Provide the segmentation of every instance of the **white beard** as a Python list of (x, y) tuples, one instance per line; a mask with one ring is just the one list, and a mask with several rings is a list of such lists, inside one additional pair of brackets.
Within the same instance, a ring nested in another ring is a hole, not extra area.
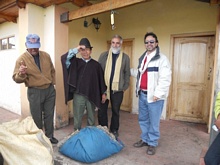
[(115, 54), (119, 54), (121, 49), (121, 47), (115, 48), (111, 47), (112, 53)]

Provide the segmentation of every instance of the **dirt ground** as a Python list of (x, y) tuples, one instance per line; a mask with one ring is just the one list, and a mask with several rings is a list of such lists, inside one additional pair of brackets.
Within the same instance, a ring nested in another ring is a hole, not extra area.
[[(156, 154), (152, 156), (146, 155), (146, 147), (136, 148), (132, 146), (134, 142), (138, 141), (141, 133), (138, 123), (136, 114), (132, 114), (127, 112), (121, 111), (120, 115), (120, 124), (119, 137), (125, 146), (122, 151), (110, 157), (98, 162), (90, 164), (93, 165), (158, 165), (198, 165), (199, 163), (200, 154), (203, 148), (207, 148), (209, 141), (210, 136), (207, 132), (207, 126), (203, 124), (199, 124), (184, 122), (169, 120), (161, 120), (160, 131), (161, 129), (161, 137), (159, 141), (159, 146), (157, 147)], [(59, 149), (57, 145), (53, 145), (54, 153), (54, 165), (83, 165), (83, 163), (78, 162), (68, 158), (63, 155), (58, 151)], [(55, 130), (55, 137), (61, 141), (67, 136), (73, 132), (73, 123), (70, 119), (70, 124), (62, 129)], [(0, 124), (15, 119), (19, 118), (20, 116), (0, 108)], [(86, 123), (86, 116), (84, 116), (83, 127)], [(2, 163), (0, 158), (0, 165)]]
[[(184, 122), (169, 120), (161, 120), (161, 126), (160, 124), (161, 133), (161, 137), (159, 141), (159, 146), (157, 147), (156, 154), (152, 156), (146, 155), (146, 147), (136, 148), (132, 146), (134, 142), (138, 141), (141, 133), (137, 120), (137, 115), (121, 111), (121, 115), (120, 122), (119, 139), (123, 142), (125, 146), (123, 150), (116, 154), (108, 158), (98, 162), (91, 164), (94, 165), (157, 165), (198, 165), (199, 163), (200, 154), (203, 148), (207, 148), (209, 141), (209, 134), (206, 132), (208, 131), (206, 125)], [(83, 163), (78, 162), (68, 158), (60, 154), (57, 147), (54, 145), (54, 153), (55, 165), (82, 165)], [(56, 130), (55, 133), (56, 137), (62, 140), (66, 136), (70, 134), (73, 130), (73, 125), (71, 120), (70, 125), (62, 129)], [(84, 125), (86, 122), (84, 119)]]

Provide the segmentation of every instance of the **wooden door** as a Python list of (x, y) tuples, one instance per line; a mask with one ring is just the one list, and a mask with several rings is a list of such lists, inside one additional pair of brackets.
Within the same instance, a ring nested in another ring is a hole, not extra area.
[(197, 36), (195, 37), (180, 37), (174, 38), (174, 43), (173, 66), (173, 83), (171, 91), (171, 119), (200, 123), (208, 123), (209, 118), (211, 91), (213, 79), (213, 71), (212, 73), (214, 62), (214, 36)]
[[(132, 108), (131, 109), (132, 103), (132, 80), (130, 77), (130, 84), (128, 89), (124, 92), (124, 96), (123, 101), (121, 105), (121, 110), (122, 110), (126, 111), (131, 112)], [(133, 39), (124, 39), (123, 42), (122, 46), (123, 52), (127, 54), (130, 58), (130, 66), (132, 63), (132, 54), (133, 50), (132, 52), (133, 46)], [(108, 43), (108, 49), (110, 48), (111, 42), (111, 41), (106, 42)], [(130, 67), (132, 67), (131, 65)]]

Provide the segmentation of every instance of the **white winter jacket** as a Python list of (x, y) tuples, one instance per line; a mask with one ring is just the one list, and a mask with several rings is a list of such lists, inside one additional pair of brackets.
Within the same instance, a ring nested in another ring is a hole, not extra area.
[[(159, 52), (159, 47), (157, 47), (155, 56), (153, 57), (152, 58), (147, 65), (148, 78), (147, 85), (148, 89), (146, 90), (148, 91), (147, 98), (149, 103), (152, 102), (153, 102), (153, 96), (155, 96), (159, 98), (159, 99), (163, 99), (163, 100), (167, 98), (169, 92), (169, 88), (171, 83), (171, 67), (168, 59), (166, 56)], [(139, 69), (141, 65), (141, 63), (146, 53), (145, 51), (139, 59), (138, 72), (137, 76), (136, 89), (136, 95), (137, 97), (140, 93), (140, 74)]]

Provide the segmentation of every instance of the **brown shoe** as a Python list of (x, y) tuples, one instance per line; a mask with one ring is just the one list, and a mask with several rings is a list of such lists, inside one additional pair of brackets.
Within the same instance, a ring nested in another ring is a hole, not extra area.
[(150, 155), (154, 155), (156, 152), (156, 147), (152, 146), (149, 146), (147, 150), (147, 154)]
[(133, 144), (133, 146), (138, 148), (141, 147), (145, 146), (149, 146), (147, 142), (146, 144), (145, 142), (141, 140)]

